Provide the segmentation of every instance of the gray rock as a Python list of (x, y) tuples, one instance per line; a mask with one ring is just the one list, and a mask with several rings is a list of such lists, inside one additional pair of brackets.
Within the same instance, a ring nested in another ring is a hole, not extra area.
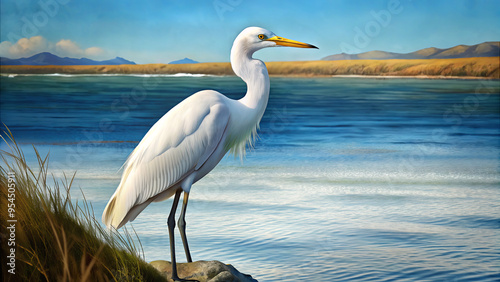
[[(231, 265), (223, 263), (219, 261), (198, 261), (190, 263), (177, 263), (178, 276), (183, 279), (195, 280), (201, 282), (258, 282), (249, 275), (241, 273)], [(166, 277), (168, 281), (173, 281), (171, 278), (171, 265), (170, 261), (158, 260), (149, 263), (154, 267), (164, 276)]]

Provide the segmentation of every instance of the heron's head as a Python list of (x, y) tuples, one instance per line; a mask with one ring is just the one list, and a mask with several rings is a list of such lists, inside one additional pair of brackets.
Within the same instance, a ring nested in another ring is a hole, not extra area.
[(310, 44), (304, 43), (298, 41), (292, 40), (277, 36), (272, 32), (262, 28), (258, 27), (248, 27), (241, 32), (237, 37), (234, 42), (233, 47), (237, 46), (242, 49), (246, 50), (250, 54), (260, 49), (268, 47), (285, 46), (303, 48), (318, 48), (315, 46)]

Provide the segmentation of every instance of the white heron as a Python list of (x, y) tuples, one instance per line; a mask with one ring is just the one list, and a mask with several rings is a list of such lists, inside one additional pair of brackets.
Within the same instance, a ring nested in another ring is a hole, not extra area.
[(241, 32), (234, 41), (231, 51), (231, 66), (236, 75), (243, 79), (247, 85), (247, 94), (239, 100), (231, 99), (216, 91), (206, 90), (195, 93), (175, 106), (153, 125), (125, 162), (121, 182), (109, 201), (103, 213), (102, 220), (110, 228), (120, 228), (129, 221), (133, 221), (151, 202), (163, 201), (174, 195), (173, 205), (167, 221), (169, 235), (172, 266), (172, 278), (179, 281), (176, 264), (174, 239), (175, 215), (181, 193), (184, 192), (183, 204), (178, 222), (178, 226), (188, 262), (192, 262), (185, 231), (186, 226), (185, 215), (191, 186), (211, 171), (228, 151), (237, 154), (244, 154), (246, 146), (253, 141), (260, 121), (267, 106), (270, 88), (270, 82), (266, 66), (262, 61), (252, 58), (254, 52), (266, 47), (285, 46), (304, 48), (318, 48), (312, 45), (280, 37), (265, 29), (257, 27), (248, 27)]

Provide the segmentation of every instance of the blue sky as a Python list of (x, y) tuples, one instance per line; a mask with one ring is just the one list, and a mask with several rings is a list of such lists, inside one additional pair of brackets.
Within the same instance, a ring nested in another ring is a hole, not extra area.
[(106, 59), (118, 56), (140, 63), (165, 63), (186, 57), (203, 62), (228, 62), (232, 42), (238, 33), (247, 26), (261, 26), (281, 36), (317, 45), (320, 50), (309, 50), (290, 48), (272, 48), (260, 51), (254, 56), (267, 61), (316, 60), (328, 55), (344, 52), (353, 53), (375, 50), (398, 52), (409, 52), (428, 47), (446, 48), (461, 44), (475, 44), (483, 42), (500, 40), (500, 2), (496, 0), (448, 0), (391, 0), (299, 1), (211, 0), (207, 1), (165, 0), (142, 1), (54, 0), (1, 0), (1, 11), (0, 56), (15, 57), (29, 56), (37, 52), (48, 51), (64, 56)]

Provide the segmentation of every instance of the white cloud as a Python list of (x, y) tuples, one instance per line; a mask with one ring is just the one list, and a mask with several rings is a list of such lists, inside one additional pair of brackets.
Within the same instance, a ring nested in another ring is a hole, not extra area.
[(101, 56), (106, 55), (106, 52), (102, 49), (98, 47), (92, 47), (85, 49), (85, 55), (88, 57), (103, 57)]
[(92, 59), (104, 59), (104, 57), (108, 56), (107, 52), (101, 48), (97, 47), (91, 47), (86, 49), (82, 49), (74, 42), (67, 39), (63, 39), (55, 44), (55, 54), (60, 56), (67, 57), (74, 57), (78, 58), (85, 57)]
[(35, 36), (30, 38), (21, 38), (15, 43), (8, 41), (4, 41), (0, 43), (0, 56), (15, 59), (23, 57), (29, 57), (41, 52), (50, 52), (56, 55), (64, 57), (73, 57), (77, 58), (86, 57), (92, 59), (105, 59), (111, 56), (106, 51), (98, 47), (92, 47), (85, 49), (80, 48), (78, 44), (68, 39), (62, 39), (55, 44), (47, 40), (41, 36)]
[(64, 39), (61, 40), (55, 44), (55, 51), (56, 55), (62, 56), (64, 57), (68, 56), (69, 57), (82, 57), (84, 53), (84, 51), (74, 42), (70, 40)]
[(45, 51), (50, 48), (50, 43), (46, 39), (41, 36), (36, 36), (29, 38), (23, 38), (19, 39), (17, 43), (13, 44), (11, 42), (7, 41), (0, 43), (0, 56), (4, 57), (13, 58), (28, 57), (41, 52)]

